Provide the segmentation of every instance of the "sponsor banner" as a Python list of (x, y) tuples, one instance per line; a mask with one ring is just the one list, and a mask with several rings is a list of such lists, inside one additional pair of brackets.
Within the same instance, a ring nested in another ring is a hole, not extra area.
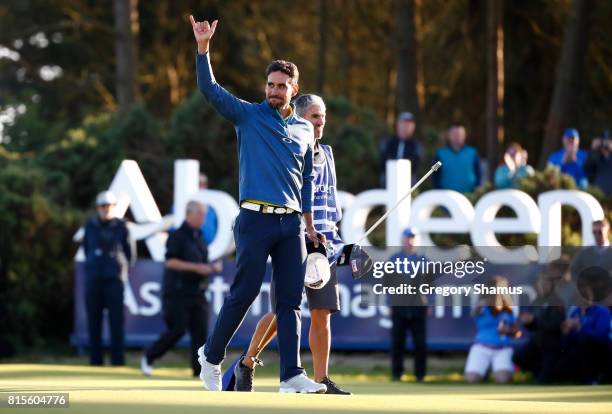
[[(338, 274), (341, 310), (332, 316), (332, 348), (347, 350), (388, 350), (390, 346), (390, 334), (391, 323), (389, 307), (367, 305), (362, 302), (361, 294), (362, 284), (352, 278), (349, 267), (338, 268)], [(161, 285), (164, 263), (148, 260), (139, 260), (131, 270), (124, 294), (126, 345), (134, 347), (148, 346), (166, 329), (162, 317)], [(469, 348), (475, 331), (474, 324), (469, 315), (470, 309), (469, 304), (461, 304), (448, 297), (445, 302), (438, 300), (428, 319), (428, 344), (430, 349), (451, 350), (464, 350)], [(270, 310), (269, 296), (271, 265), (268, 269), (260, 294), (251, 307), (243, 323), (229, 346), (240, 349), (248, 344), (257, 322), (261, 316)], [(88, 345), (87, 323), (84, 298), (85, 284), (85, 267), (83, 262), (75, 262), (75, 298), (74, 331), (70, 341), (76, 346), (83, 347)], [(224, 271), (211, 277), (206, 295), (210, 306), (210, 330), (213, 325), (235, 274), (235, 261), (224, 261)], [(302, 303), (302, 346), (307, 348), (310, 317), (305, 298)], [(189, 337), (185, 337), (179, 342), (179, 346), (187, 346)], [(104, 340), (108, 343), (109, 334), (105, 323)], [(271, 346), (277, 346), (274, 340)]]

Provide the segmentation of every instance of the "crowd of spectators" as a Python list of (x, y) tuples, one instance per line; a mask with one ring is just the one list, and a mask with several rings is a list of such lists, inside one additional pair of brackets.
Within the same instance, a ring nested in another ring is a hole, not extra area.
[[(592, 140), (590, 150), (580, 148), (581, 139), (578, 130), (569, 127), (563, 133), (561, 140), (562, 148), (550, 154), (548, 158), (548, 165), (556, 168), (573, 179), (577, 187), (583, 189), (590, 185), (597, 187), (607, 196), (612, 194), (612, 138), (608, 130)], [(441, 161), (444, 166), (434, 177), (435, 188), (453, 190), (465, 193), (474, 191), (483, 181), (483, 164), (476, 148), (467, 143), (468, 139), (465, 127), (460, 124), (452, 124), (445, 133), (445, 145), (435, 151), (434, 161)], [(385, 139), (380, 148), (379, 174), (381, 185), (385, 186), (385, 175), (387, 160), (408, 159), (412, 164), (412, 181), (415, 181), (424, 157), (424, 148), (416, 136), (416, 120), (411, 112), (403, 112), (398, 116), (395, 134)], [(497, 189), (516, 188), (518, 179), (534, 175), (535, 169), (527, 163), (528, 153), (518, 142), (512, 142), (507, 146), (498, 166), (486, 166), (494, 169), (493, 184)]]

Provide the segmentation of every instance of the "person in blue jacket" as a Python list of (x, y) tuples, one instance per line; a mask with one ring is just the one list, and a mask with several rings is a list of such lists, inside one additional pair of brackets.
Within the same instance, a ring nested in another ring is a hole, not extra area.
[(525, 177), (534, 175), (535, 171), (531, 166), (527, 164), (527, 151), (523, 149), (521, 145), (515, 142), (509, 144), (504, 154), (503, 163), (496, 168), (494, 176), (494, 181), (495, 187), (499, 189), (516, 188), (518, 180)]
[(124, 282), (127, 278), (127, 267), (133, 256), (128, 229), (124, 221), (113, 216), (113, 209), (116, 203), (116, 199), (113, 193), (108, 190), (99, 194), (96, 199), (97, 215), (86, 222), (83, 243), (83, 247), (86, 259), (85, 298), (90, 346), (90, 365), (103, 365), (102, 340), (103, 311), (107, 309), (110, 329), (111, 364), (116, 366), (125, 365), (124, 348), (124, 321), (123, 302)]
[(564, 131), (562, 140), (563, 142), (563, 148), (550, 154), (548, 159), (548, 163), (559, 168), (562, 173), (569, 175), (573, 178), (577, 186), (581, 188), (586, 188), (588, 184), (587, 176), (584, 169), (584, 165), (588, 157), (588, 152), (579, 148), (580, 142), (580, 137), (578, 131), (573, 128), (569, 128)]
[[(501, 383), (511, 383), (514, 369), (512, 340), (520, 335), (517, 321), (512, 311), (512, 303), (509, 296), (500, 293), (483, 295), (478, 304), (474, 309), (472, 313), (476, 323), (476, 332), (475, 343), (471, 346), (465, 368), (465, 377), (468, 382), (475, 383), (484, 380), (490, 366), (496, 382)], [(488, 287), (508, 287), (508, 280), (500, 276), (496, 276), (487, 282)]]
[(290, 99), (297, 94), (299, 73), (295, 64), (281, 60), (273, 61), (266, 70), (265, 99), (262, 103), (249, 103), (234, 96), (216, 82), (210, 63), (209, 44), (219, 22), (197, 22), (190, 16), (197, 47), (196, 64), (198, 87), (209, 103), (225, 118), (234, 124), (238, 141), (240, 211), (234, 226), (234, 236), (236, 248), (236, 275), (210, 335), (204, 346), (198, 350), (201, 367), (200, 377), (206, 390), (222, 390), (221, 364), (226, 355), (227, 346), (242, 322), (250, 306), (258, 295), (264, 278), (268, 256), (272, 258), (276, 296), (276, 313), (280, 359), (280, 392), (324, 393), (327, 387), (309, 379), (300, 365), (299, 355), (301, 327), (300, 306), (304, 284), (306, 248), (303, 232), (318, 247), (319, 242), (325, 242), (325, 236), (317, 234), (313, 222), (312, 208), (313, 192), (313, 160), (314, 134), (312, 124), (295, 113)]
[(441, 161), (444, 168), (440, 169), (437, 174), (434, 174), (434, 184), (436, 188), (452, 190), (464, 193), (472, 192), (481, 184), (481, 176), (480, 159), (475, 148), (465, 143), (466, 139), (466, 131), (464, 126), (460, 125), (454, 125), (449, 128), (447, 138), (448, 144), (437, 151), (434, 162)]
[(562, 343), (565, 353), (562, 365), (566, 374), (570, 379), (589, 384), (596, 384), (602, 381), (610, 359), (610, 336), (609, 338), (611, 319), (610, 311), (607, 306), (588, 304), (588, 299), (583, 298), (581, 305), (570, 308), (567, 319), (562, 323), (561, 328), (564, 335)]

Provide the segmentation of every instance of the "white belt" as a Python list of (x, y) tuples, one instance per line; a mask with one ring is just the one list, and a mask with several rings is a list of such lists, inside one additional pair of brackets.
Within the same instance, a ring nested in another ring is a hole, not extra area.
[(297, 211), (287, 207), (279, 207), (254, 203), (246, 201), (244, 201), (239, 205), (243, 208), (265, 214), (291, 214)]

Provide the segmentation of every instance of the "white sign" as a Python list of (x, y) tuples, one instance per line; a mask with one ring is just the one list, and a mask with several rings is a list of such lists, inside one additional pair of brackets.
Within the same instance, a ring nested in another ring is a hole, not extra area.
[[(386, 223), (386, 246), (401, 246), (401, 231), (409, 225), (419, 230), (419, 246), (434, 246), (430, 236), (434, 233), (470, 234), (473, 246), (477, 249), (481, 246), (502, 248), (495, 234), (537, 233), (538, 247), (555, 247), (561, 245), (561, 206), (566, 205), (575, 208), (579, 213), (582, 225), (582, 245), (593, 245), (594, 240), (591, 230), (592, 222), (604, 218), (604, 212), (597, 200), (588, 193), (575, 190), (555, 190), (540, 194), (536, 203), (528, 194), (517, 190), (503, 190), (493, 191), (483, 196), (474, 207), (463, 194), (449, 190), (431, 190), (421, 194), (412, 201), (410, 196), (390, 215)], [(200, 163), (194, 160), (176, 160), (174, 168), (174, 213), (162, 217), (146, 182), (136, 162), (131, 160), (124, 160), (109, 188), (120, 199), (115, 213), (122, 218), (129, 208), (136, 222), (130, 226), (131, 235), (138, 240), (145, 240), (152, 258), (157, 261), (164, 261), (166, 232), (172, 225), (178, 227), (184, 219), (185, 204), (192, 199), (202, 201), (215, 210), (218, 220), (217, 234), (209, 247), (210, 259), (215, 260), (234, 251), (232, 227), (239, 210), (238, 203), (229, 194), (216, 190), (198, 190)], [(387, 188), (370, 190), (354, 195), (340, 191), (343, 214), (341, 232), (345, 241), (349, 243), (357, 241), (365, 231), (366, 219), (373, 208), (381, 206), (389, 208), (410, 190), (410, 162), (405, 160), (387, 162)], [(528, 246), (502, 250), (505, 258), (516, 260), (534, 259), (538, 251)], [(517, 214), (515, 218), (497, 218), (497, 214), (504, 205), (510, 208)], [(432, 212), (438, 207), (443, 207), (450, 213), (450, 217), (432, 217)], [(82, 238), (82, 228), (75, 236), (76, 242)], [(76, 260), (83, 260), (83, 254), (80, 248)]]

